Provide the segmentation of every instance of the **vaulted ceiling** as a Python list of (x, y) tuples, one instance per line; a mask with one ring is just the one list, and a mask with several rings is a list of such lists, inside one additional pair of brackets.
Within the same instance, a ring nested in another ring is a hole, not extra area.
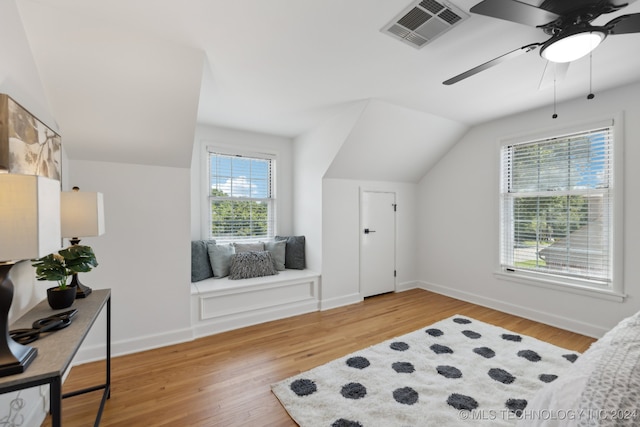
[[(17, 4), (40, 77), (70, 158), (189, 166), (195, 124), (202, 123), (293, 137), (313, 128), (351, 101), (373, 99), (464, 126), (553, 103), (553, 89), (537, 90), (546, 62), (535, 52), (531, 52), (449, 87), (442, 84), (444, 80), (506, 52), (548, 38), (538, 29), (475, 14), (419, 51), (379, 31), (411, 2), (407, 0), (185, 0), (18, 0)], [(607, 38), (593, 54), (592, 86), (597, 98), (586, 101), (590, 86), (589, 59), (584, 58), (572, 63), (565, 80), (557, 85), (556, 96), (559, 101), (585, 95), (585, 102), (597, 102), (598, 91), (640, 80), (640, 33)], [(640, 13), (640, 1), (599, 20), (605, 22), (622, 13)], [(479, 0), (452, 0), (456, 6), (466, 13)]]

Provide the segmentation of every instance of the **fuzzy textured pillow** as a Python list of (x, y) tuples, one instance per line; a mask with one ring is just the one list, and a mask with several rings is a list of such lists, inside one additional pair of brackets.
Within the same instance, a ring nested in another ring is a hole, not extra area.
[(278, 271), (274, 268), (273, 260), (270, 253), (266, 251), (256, 251), (252, 252), (243, 252), (235, 254), (232, 261), (230, 269), (229, 278), (231, 280), (244, 279), (249, 278), (266, 276), (278, 274)]

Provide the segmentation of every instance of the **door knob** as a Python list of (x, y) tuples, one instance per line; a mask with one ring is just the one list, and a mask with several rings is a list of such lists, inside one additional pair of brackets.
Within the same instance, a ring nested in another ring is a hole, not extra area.
[(375, 230), (370, 230), (369, 228), (365, 228), (364, 230), (364, 234), (375, 233)]

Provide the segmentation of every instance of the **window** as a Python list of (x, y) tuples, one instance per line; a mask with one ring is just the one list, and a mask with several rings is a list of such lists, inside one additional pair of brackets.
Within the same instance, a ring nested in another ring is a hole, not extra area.
[(209, 208), (209, 218), (208, 225), (210, 238), (222, 241), (232, 241), (265, 239), (274, 237), (275, 211), (274, 184), (275, 160), (271, 155), (232, 155), (218, 152), (212, 148), (208, 148)]
[(501, 149), (501, 228), (500, 261), (502, 272), (521, 273), (525, 277), (600, 290), (613, 290), (614, 255), (614, 187), (613, 128), (611, 124), (588, 130), (545, 139), (504, 144)]

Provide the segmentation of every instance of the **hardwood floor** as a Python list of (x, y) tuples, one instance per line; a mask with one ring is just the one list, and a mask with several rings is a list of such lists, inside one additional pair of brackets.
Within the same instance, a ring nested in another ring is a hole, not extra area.
[[(271, 384), (368, 346), (418, 329), (455, 314), (461, 314), (576, 351), (584, 352), (594, 339), (426, 291), (417, 289), (400, 293), (391, 293), (370, 298), (361, 303), (322, 312), (311, 313), (202, 338), (194, 341), (112, 359), (112, 392), (103, 414), (101, 426), (296, 426), (270, 390)], [(97, 392), (63, 400), (63, 426), (68, 427), (91, 425), (102, 394)], [(104, 362), (97, 362), (74, 367), (64, 385), (66, 391), (96, 385), (104, 380)], [(51, 426), (48, 418), (42, 426)]]

